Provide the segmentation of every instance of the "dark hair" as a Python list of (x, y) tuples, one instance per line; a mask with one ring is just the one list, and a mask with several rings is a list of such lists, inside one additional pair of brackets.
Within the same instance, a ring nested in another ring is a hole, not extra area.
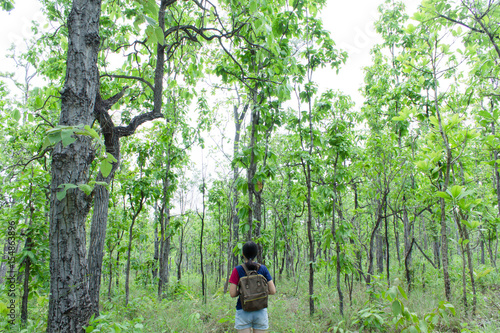
[(247, 264), (246, 263), (247, 268), (251, 270), (255, 270), (257, 267), (253, 261), (257, 256), (259, 251), (258, 245), (254, 242), (253, 241), (249, 241), (244, 244), (242, 248), (243, 254), (245, 258), (249, 260)]

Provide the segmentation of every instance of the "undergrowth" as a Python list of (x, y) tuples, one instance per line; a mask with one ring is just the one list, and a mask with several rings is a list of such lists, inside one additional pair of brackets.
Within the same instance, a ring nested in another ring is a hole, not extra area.
[[(399, 278), (392, 279), (389, 287), (384, 276), (375, 278), (371, 288), (367, 288), (363, 281), (355, 282), (351, 300), (344, 289), (344, 317), (340, 316), (338, 298), (334, 282), (325, 275), (318, 272), (315, 287), (315, 313), (310, 315), (306, 279), (275, 279), (278, 293), (270, 297), (269, 310), (270, 332), (496, 332), (500, 331), (500, 287), (493, 282), (499, 277), (493, 272), (479, 289), (477, 313), (474, 317), (460, 305), (459, 295), (451, 303), (444, 302), (442, 280), (436, 276), (414, 284), (410, 294)], [(124, 306), (125, 298), (122, 285), (110, 299), (103, 293), (101, 297), (101, 316), (92, 319), (86, 329), (87, 333), (104, 332), (158, 333), (189, 332), (234, 332), (234, 317), (236, 300), (223, 293), (223, 286), (209, 282), (206, 303), (202, 300), (199, 277), (186, 274), (181, 282), (171, 282), (166, 297), (159, 302), (155, 285), (132, 284), (129, 306)], [(44, 332), (46, 325), (48, 296), (32, 293), (28, 325), (24, 327), (8, 325), (2, 304), (8, 300), (3, 293), (0, 299), (0, 311), (3, 315), (0, 332)], [(459, 284), (455, 283), (454, 295), (460, 294)]]

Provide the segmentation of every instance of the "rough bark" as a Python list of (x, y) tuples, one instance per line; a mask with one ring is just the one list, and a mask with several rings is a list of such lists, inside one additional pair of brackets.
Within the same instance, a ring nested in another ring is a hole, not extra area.
[[(90, 274), (89, 283), (89, 291), (92, 304), (92, 310), (96, 317), (99, 315), (99, 294), (101, 281), (103, 257), (108, 215), (109, 199), (109, 191), (107, 187), (102, 185), (96, 185), (94, 191), (94, 208), (92, 218), (89, 247), (88, 264)], [(123, 96), (124, 91), (114, 96), (112, 100), (103, 101), (100, 96), (99, 92), (97, 92), (96, 103), (94, 109), (94, 115), (101, 125), (107, 153), (115, 157), (117, 162), (113, 163), (112, 169), (109, 175), (105, 177), (99, 172), (96, 180), (99, 182), (104, 182), (109, 185), (114, 177), (115, 172), (118, 167), (120, 159), (120, 144), (119, 137), (114, 130), (115, 128), (107, 112), (118, 99)]]
[[(108, 112), (111, 108), (124, 94), (126, 86), (121, 92), (106, 100), (102, 100), (98, 90), (94, 110), (94, 117), (99, 122), (104, 138), (106, 148), (106, 152), (114, 156), (118, 161), (114, 163), (110, 174), (105, 178), (100, 172), (96, 180), (110, 184), (114, 176), (115, 172), (118, 167), (120, 158), (120, 138), (133, 135), (139, 126), (148, 121), (162, 117), (162, 101), (165, 53), (163, 45), (157, 43), (157, 61), (155, 72), (153, 91), (153, 97), (154, 101), (153, 110), (149, 112), (141, 114), (133, 118), (127, 126), (115, 126)], [(90, 277), (90, 295), (92, 303), (92, 310), (97, 316), (99, 313), (99, 294), (101, 279), (103, 251), (106, 233), (109, 199), (109, 191), (105, 186), (97, 185), (94, 192), (94, 212), (92, 220), (89, 250), (89, 271), (93, 273)], [(159, 12), (159, 21), (160, 26), (164, 31), (165, 27), (164, 19), (165, 9), (169, 2), (162, 0)]]
[[(62, 200), (57, 200), (56, 193), (60, 190), (59, 186), (63, 184), (78, 184), (87, 183), (89, 166), (95, 156), (89, 137), (78, 136), (75, 142), (65, 147), (59, 142), (52, 151), (51, 189), (49, 218), (50, 222), (50, 271), (51, 277), (47, 332), (80, 332), (83, 325), (87, 324), (91, 314), (91, 305), (87, 266), (85, 220), (90, 208), (90, 199), (79, 189), (69, 189)], [(96, 64), (99, 44), (99, 23), (101, 8), (101, 0), (74, 0), (67, 24), (68, 30), (68, 46), (65, 83), (61, 93), (61, 112), (59, 124), (68, 126), (91, 125), (93, 120), (93, 112), (98, 84), (98, 76)]]

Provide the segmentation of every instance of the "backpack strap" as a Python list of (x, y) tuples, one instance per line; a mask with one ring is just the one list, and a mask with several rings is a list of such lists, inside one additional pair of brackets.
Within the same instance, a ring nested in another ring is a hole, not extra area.
[(242, 266), (246, 274), (247, 277), (249, 275), (248, 270), (245, 263), (244, 263), (240, 266)]
[[(246, 274), (246, 276), (249, 276), (249, 272), (247, 268), (245, 263), (244, 263), (240, 266), (242, 266)], [(255, 264), (257, 265), (257, 269), (254, 271), (258, 272), (259, 268), (260, 270), (261, 264), (257, 263), (255, 263)]]

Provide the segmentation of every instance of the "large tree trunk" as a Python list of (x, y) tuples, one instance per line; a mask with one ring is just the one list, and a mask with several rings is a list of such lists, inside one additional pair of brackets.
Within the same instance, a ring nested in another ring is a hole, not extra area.
[[(88, 182), (88, 169), (95, 155), (89, 137), (79, 136), (75, 142), (65, 147), (59, 142), (53, 149), (52, 157), (50, 211), (50, 271), (51, 277), (47, 332), (80, 332), (83, 325), (87, 324), (91, 314), (91, 301), (89, 295), (89, 287), (86, 252), (86, 242), (85, 221), (90, 208), (90, 201), (87, 195), (79, 189), (68, 190), (65, 197), (60, 200), (55, 195), (61, 190), (59, 186), (63, 184), (84, 184)], [(98, 84), (98, 75), (96, 66), (99, 43), (99, 23), (101, 8), (101, 0), (74, 0), (68, 19), (68, 46), (65, 83), (61, 93), (61, 114), (59, 124), (64, 126), (91, 125), (93, 120), (93, 112)]]

